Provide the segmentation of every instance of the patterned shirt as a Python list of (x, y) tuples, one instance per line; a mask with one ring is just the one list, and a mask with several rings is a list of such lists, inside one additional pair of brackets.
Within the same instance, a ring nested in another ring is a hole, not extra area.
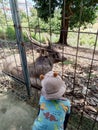
[(40, 111), (38, 116), (35, 121), (33, 125), (32, 130), (63, 130), (63, 125), (65, 124), (63, 124), (65, 119), (66, 113), (70, 113), (70, 101), (68, 99), (62, 98), (64, 99), (54, 100), (46, 100), (43, 95), (42, 97), (41, 95), (40, 100)]

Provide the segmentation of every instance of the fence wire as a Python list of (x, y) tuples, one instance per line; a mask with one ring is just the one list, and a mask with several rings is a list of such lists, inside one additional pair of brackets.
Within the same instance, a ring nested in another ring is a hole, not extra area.
[[(88, 129), (89, 126), (89, 130), (97, 130), (98, 124), (98, 86), (98, 71), (98, 57), (97, 58), (98, 52), (97, 48), (98, 44), (98, 30), (91, 31), (81, 30), (81, 21), (83, 13), (84, 7), (84, 0), (81, 0), (80, 5), (79, 20), (79, 24), (78, 28), (73, 30), (69, 29), (67, 30), (63, 28), (59, 31), (55, 29), (54, 31), (52, 28), (53, 27), (52, 20), (52, 0), (49, 0), (47, 11), (49, 9), (49, 23), (48, 21), (49, 28), (43, 26), (42, 28), (41, 24), (43, 24), (36, 11), (34, 5), (34, 0), (32, 4), (26, 0), (22, 3), (18, 0), (13, 0), (13, 4), (17, 3), (17, 7), (18, 8), (14, 7), (16, 17), (18, 21), (17, 11), (18, 12), (21, 25), (19, 23), (19, 26), (15, 24), (15, 18), (12, 14), (10, 4), (12, 4), (12, 0), (4, 0), (0, 3), (1, 9), (1, 19), (4, 19), (4, 22), (0, 21), (0, 54), (1, 52), (0, 61), (0, 88), (8, 85), (10, 86), (12, 81), (11, 78), (15, 80), (19, 84), (23, 84), (22, 92), (23, 90), (26, 94), (26, 90), (24, 91), (24, 86), (29, 86), (30, 88), (29, 90), (27, 87), (27, 93), (33, 95), (35, 91), (30, 89), (35, 88), (36, 88), (36, 91), (41, 90), (41, 86), (37, 83), (39, 82), (38, 77), (33, 80), (34, 77), (33, 72), (37, 73), (38, 68), (35, 61), (39, 56), (47, 58), (47, 51), (53, 55), (53, 51), (50, 46), (52, 46), (59, 51), (63, 58), (65, 56), (67, 57), (67, 61), (63, 61), (63, 59), (57, 64), (52, 63), (48, 56), (48, 61), (51, 68), (48, 68), (58, 71), (61, 75), (67, 86), (66, 94), (72, 103), (72, 113), (69, 122), (68, 126), (68, 130), (81, 130)], [(61, 45), (57, 44), (53, 44), (54, 36), (58, 37), (60, 33), (64, 32), (68, 32), (68, 38), (70, 33), (71, 35), (69, 39), (69, 43), (72, 35), (74, 35), (72, 42), (76, 39), (74, 47), (64, 45), (64, 36), (63, 39), (63, 44)], [(90, 48), (85, 48), (80, 46), (81, 39), (81, 35), (94, 36), (94, 45)], [(66, 2), (67, 1), (63, 0), (63, 6), (64, 14), (63, 25), (67, 17), (65, 17), (66, 12)], [(41, 64), (42, 72), (45, 71), (45, 65)], [(26, 49), (22, 50), (17, 46), (21, 45)], [(33, 20), (36, 16), (36, 27), (34, 24)], [(38, 46), (32, 43), (37, 41)], [(23, 63), (21, 63), (21, 58), (23, 61), (23, 57), (25, 57)], [(4, 62), (6, 64), (6, 68), (4, 71)], [(26, 31), (29, 35), (30, 39), (27, 37)], [(42, 33), (44, 36), (45, 41), (42, 38)], [(26, 74), (27, 70), (29, 73), (28, 77)], [(90, 125), (85, 126), (89, 122)], [(46, 42), (46, 45), (41, 43)], [(45, 48), (43, 50), (42, 44)], [(23, 53), (24, 51), (24, 55), (20, 55)], [(11, 70), (13, 66), (14, 70)], [(22, 87), (18, 87), (19, 90)], [(15, 33), (15, 28), (16, 30), (16, 36)], [(40, 61), (40, 65), (41, 63), (43, 61)], [(28, 83), (30, 79), (30, 84)], [(76, 123), (73, 121), (76, 120)], [(10, 38), (13, 37), (13, 39)], [(35, 82), (35, 84), (32, 83)], [(1, 34), (2, 31), (2, 36)], [(17, 40), (18, 37), (18, 42)], [(2, 72), (3, 69), (3, 74)], [(39, 54), (40, 51), (40, 55)]]

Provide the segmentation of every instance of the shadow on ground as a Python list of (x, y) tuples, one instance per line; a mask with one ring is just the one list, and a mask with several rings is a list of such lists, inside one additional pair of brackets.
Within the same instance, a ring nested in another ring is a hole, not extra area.
[(33, 108), (24, 102), (17, 99), (12, 95), (10, 94), (5, 94), (1, 93), (0, 96), (0, 130), (31, 130), (31, 127), (36, 116), (37, 111), (35, 110), (37, 109)]

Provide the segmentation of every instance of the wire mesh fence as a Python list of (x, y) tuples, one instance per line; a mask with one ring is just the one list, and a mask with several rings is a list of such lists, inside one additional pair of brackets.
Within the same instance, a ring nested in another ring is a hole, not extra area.
[[(17, 95), (25, 100), (27, 95), (26, 96), (26, 91), (29, 96), (31, 95), (33, 96), (35, 92), (41, 89), (39, 77), (40, 73), (44, 73), (44, 74), (50, 70), (58, 71), (61, 75), (67, 86), (66, 94), (72, 103), (72, 112), (71, 117), (69, 121), (68, 130), (97, 130), (98, 126), (98, 28), (94, 28), (89, 24), (87, 28), (85, 29), (81, 26), (84, 14), (85, 7), (85, 3), (83, 0), (76, 5), (75, 5), (74, 1), (63, 1), (57, 1), (57, 5), (60, 2), (63, 12), (59, 8), (61, 7), (56, 7), (55, 12), (55, 19), (53, 19), (53, 7), (54, 1), (49, 0), (45, 5), (48, 5), (48, 8), (47, 8), (49, 16), (48, 20), (45, 24), (41, 19), (36, 9), (37, 1), (30, 1), (26, 0), (22, 1), (16, 0), (18, 1), (12, 0), (2, 0), (0, 3), (1, 10), (0, 21), (0, 76), (0, 89), (5, 91), (9, 88), (16, 93), (17, 89)], [(78, 17), (78, 27), (75, 26), (73, 30), (70, 28), (65, 28), (65, 24), (71, 23), (70, 18), (74, 18), (73, 12), (75, 8), (74, 6), (79, 6)], [(60, 21), (61, 13), (62, 12), (62, 22)], [(69, 44), (69, 46), (65, 46), (65, 42)], [(65, 34), (68, 37), (66, 42)], [(67, 6), (69, 13), (66, 10)], [(31, 89), (36, 87), (36, 90)], [(66, 16), (66, 11), (68, 14)], [(37, 95), (35, 93), (35, 98)], [(14, 79), (14, 83), (12, 79)], [(67, 58), (67, 60), (64, 59)]]

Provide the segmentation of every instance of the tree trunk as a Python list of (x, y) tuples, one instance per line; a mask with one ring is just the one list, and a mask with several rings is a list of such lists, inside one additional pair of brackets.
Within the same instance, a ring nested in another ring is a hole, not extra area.
[(68, 45), (67, 41), (68, 31), (69, 22), (69, 18), (67, 18), (68, 16), (67, 15), (68, 9), (68, 5), (65, 5), (64, 9), (62, 11), (62, 15), (61, 28), (59, 42), (61, 44)]
[(61, 26), (62, 26), (61, 29), (60, 34), (59, 43), (63, 44), (68, 45), (67, 40), (68, 32), (68, 28), (69, 20), (65, 20), (65, 25), (64, 27), (62, 23)]

